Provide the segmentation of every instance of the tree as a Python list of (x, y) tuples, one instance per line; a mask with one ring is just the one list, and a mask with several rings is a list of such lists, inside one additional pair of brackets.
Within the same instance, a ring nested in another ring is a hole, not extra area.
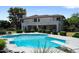
[(8, 11), (9, 15), (9, 19), (11, 23), (11, 26), (17, 29), (21, 29), (21, 22), (23, 21), (24, 17), (26, 14), (26, 10), (25, 9), (16, 7), (14, 8), (11, 7)]
[(64, 20), (63, 26), (63, 30), (66, 31), (68, 31), (69, 25), (67, 18), (66, 20)]
[(70, 31), (79, 31), (79, 13), (74, 13), (74, 15), (73, 13), (71, 17), (67, 19), (68, 24), (69, 22), (69, 26), (68, 26)]
[(9, 28), (11, 24), (10, 23), (9, 21), (5, 21), (1, 20), (0, 23), (0, 29), (5, 29)]

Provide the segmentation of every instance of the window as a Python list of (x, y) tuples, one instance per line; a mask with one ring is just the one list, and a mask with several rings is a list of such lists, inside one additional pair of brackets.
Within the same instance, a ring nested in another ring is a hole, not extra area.
[(34, 18), (34, 22), (37, 22), (37, 18)]
[(38, 17), (38, 22), (40, 22), (40, 19)]
[(38, 18), (34, 18), (34, 22), (40, 22), (40, 19)]

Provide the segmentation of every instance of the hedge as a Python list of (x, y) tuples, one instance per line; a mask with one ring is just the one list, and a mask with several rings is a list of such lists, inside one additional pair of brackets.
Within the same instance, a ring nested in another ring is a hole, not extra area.
[(6, 31), (0, 31), (0, 35), (2, 35), (6, 34)]

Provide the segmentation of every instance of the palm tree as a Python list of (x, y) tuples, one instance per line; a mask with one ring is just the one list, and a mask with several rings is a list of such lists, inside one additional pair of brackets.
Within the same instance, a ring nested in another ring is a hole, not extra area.
[(21, 22), (23, 21), (24, 17), (26, 14), (26, 10), (25, 9), (16, 7), (14, 8), (11, 7), (8, 11), (9, 15), (9, 19), (13, 27), (17, 29), (21, 29)]

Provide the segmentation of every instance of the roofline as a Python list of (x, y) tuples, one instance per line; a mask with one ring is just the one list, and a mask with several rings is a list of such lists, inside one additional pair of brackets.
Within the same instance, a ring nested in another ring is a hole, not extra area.
[(39, 18), (43, 18), (54, 17), (61, 17), (65, 18), (65, 16), (64, 15), (60, 15), (56, 14), (58, 15), (35, 15), (24, 18), (27, 19)]

